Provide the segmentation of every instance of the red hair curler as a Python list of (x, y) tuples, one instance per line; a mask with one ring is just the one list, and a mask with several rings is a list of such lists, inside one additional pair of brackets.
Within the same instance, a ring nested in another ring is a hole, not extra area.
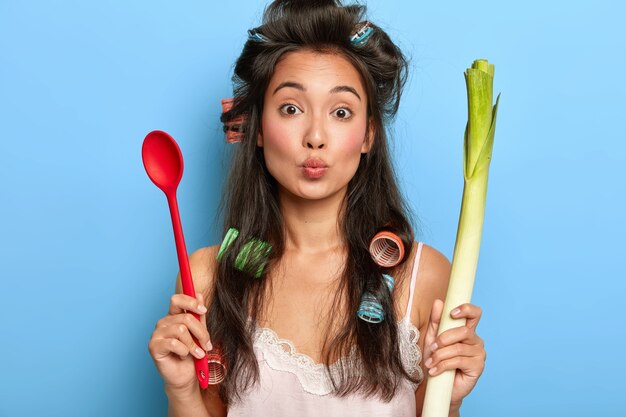
[(399, 264), (403, 258), (405, 250), (404, 245), (399, 236), (394, 233), (387, 230), (382, 230), (374, 236), (370, 243), (369, 251), (376, 264), (382, 267), (390, 268)]
[[(243, 139), (244, 135), (243, 125), (246, 119), (241, 115), (233, 119), (225, 122), (224, 123), (224, 130), (226, 137), (226, 142), (231, 143), (239, 142)], [(221, 100), (222, 108), (222, 112), (225, 113), (231, 110), (233, 106), (234, 102), (234, 98), (230, 98)]]

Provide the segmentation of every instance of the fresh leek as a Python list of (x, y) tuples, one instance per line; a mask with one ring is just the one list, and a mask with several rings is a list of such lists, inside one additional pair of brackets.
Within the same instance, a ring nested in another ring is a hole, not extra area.
[[(466, 319), (451, 319), (450, 314), (452, 309), (462, 304), (471, 302), (471, 298), (477, 266), (485, 211), (488, 176), (494, 139), (499, 94), (492, 108), (493, 90), (493, 80), (495, 67), (486, 60), (480, 59), (474, 61), (464, 74), (466, 83), (468, 99), (468, 121), (465, 128), (463, 161), (464, 185), (460, 214), (448, 289), (438, 330), (438, 335), (449, 329), (466, 325)], [(449, 370), (428, 379), (422, 415), (424, 417), (448, 417), (451, 397), (456, 370)]]

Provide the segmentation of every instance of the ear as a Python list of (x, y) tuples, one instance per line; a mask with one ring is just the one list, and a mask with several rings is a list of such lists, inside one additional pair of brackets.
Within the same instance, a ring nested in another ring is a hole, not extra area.
[(371, 150), (375, 136), (375, 130), (376, 130), (374, 126), (373, 120), (371, 117), (369, 120), (367, 129), (366, 133), (361, 150), (363, 154), (367, 153)]

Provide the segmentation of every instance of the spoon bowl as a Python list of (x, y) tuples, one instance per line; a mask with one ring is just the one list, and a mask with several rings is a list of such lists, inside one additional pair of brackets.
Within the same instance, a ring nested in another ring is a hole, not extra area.
[(184, 166), (182, 154), (178, 145), (170, 135), (163, 131), (157, 130), (151, 132), (145, 137), (142, 148), (142, 158), (145, 170), (153, 183), (159, 188), (167, 194), (176, 190), (181, 180), (183, 174)]

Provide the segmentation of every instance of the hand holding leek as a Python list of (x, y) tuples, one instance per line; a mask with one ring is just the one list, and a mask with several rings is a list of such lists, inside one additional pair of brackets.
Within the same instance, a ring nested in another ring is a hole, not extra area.
[[(470, 327), (470, 315), (466, 314), (460, 319), (451, 319), (451, 309), (464, 305), (466, 310), (473, 310), (473, 316), (480, 315), (478, 308), (470, 304), (478, 259), (484, 218), (488, 177), (496, 125), (499, 94), (492, 109), (494, 65), (485, 60), (475, 60), (465, 73), (468, 101), (468, 121), (465, 129), (463, 166), (464, 176), (464, 187), (458, 228), (447, 295), (442, 309), (436, 302), (430, 319), (438, 322), (437, 336), (449, 330), (465, 326)], [(453, 390), (458, 384), (454, 377), (462, 379), (465, 371), (461, 369), (459, 376), (456, 369), (449, 369), (428, 379), (422, 417), (448, 417)], [(465, 341), (469, 343), (478, 341), (473, 329)]]

